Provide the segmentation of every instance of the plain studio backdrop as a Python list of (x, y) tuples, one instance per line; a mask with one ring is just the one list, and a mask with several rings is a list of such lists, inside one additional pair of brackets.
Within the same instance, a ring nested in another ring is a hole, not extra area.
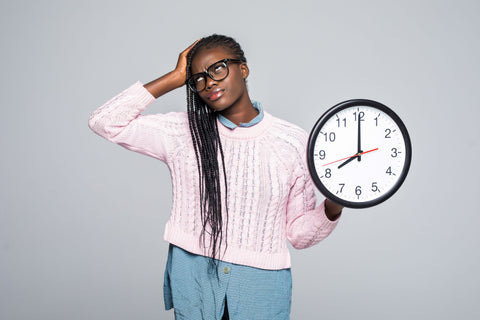
[[(160, 161), (128, 151), (95, 135), (87, 126), (90, 112), (137, 80), (145, 83), (173, 69), (179, 53), (198, 38), (214, 33), (232, 35), (245, 49), (251, 72), (248, 81), (251, 98), (261, 101), (267, 111), (302, 127), (309, 132), (321, 114), (336, 103), (353, 98), (366, 98), (380, 101), (394, 109), (404, 121), (412, 138), (413, 154), (411, 170), (402, 188), (387, 202), (365, 210), (346, 209), (334, 234), (318, 245), (305, 250), (292, 250), (293, 272), (292, 319), (480, 319), (480, 269), (479, 153), (478, 131), (480, 91), (480, 1), (432, 1), (236, 1), (56, 1), (2, 1), (0, 5), (1, 43), (0, 57), (1, 105), (0, 130), (0, 320), (38, 320), (173, 319), (173, 311), (164, 311), (162, 285), (168, 245), (163, 239), (163, 230), (171, 207), (171, 183), (167, 167)], [(185, 87), (165, 95), (148, 108), (148, 113), (186, 110)]]

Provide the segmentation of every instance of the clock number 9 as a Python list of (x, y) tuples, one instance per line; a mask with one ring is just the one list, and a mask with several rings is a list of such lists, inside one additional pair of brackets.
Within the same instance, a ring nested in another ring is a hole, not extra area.
[(324, 150), (320, 150), (318, 154), (318, 155), (320, 159), (320, 160), (324, 160), (326, 156), (326, 152)]

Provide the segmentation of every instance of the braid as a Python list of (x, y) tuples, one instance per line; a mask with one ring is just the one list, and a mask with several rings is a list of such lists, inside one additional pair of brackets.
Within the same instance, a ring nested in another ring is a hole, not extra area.
[[(202, 228), (201, 239), (204, 248), (211, 247), (210, 255), (212, 266), (216, 266), (216, 261), (220, 256), (219, 250), (223, 241), (227, 244), (227, 228), (223, 229), (223, 223), (225, 218), (225, 227), (228, 223), (228, 204), (224, 206), (226, 210), (222, 215), (221, 175), (219, 169), (218, 153), (220, 153), (225, 189), (224, 198), (227, 202), (227, 185), (224, 155), (217, 125), (217, 113), (208, 107), (198, 94), (187, 89), (187, 106), (188, 120), (196, 157), (199, 176), (199, 191), (200, 195)], [(229, 50), (236, 58), (246, 62), (243, 51), (238, 43), (232, 38), (216, 34), (203, 38), (192, 48), (187, 58), (187, 79), (192, 75), (191, 68), (193, 57), (202, 49), (209, 49), (219, 47), (223, 47)], [(207, 244), (206, 233), (209, 233), (209, 240)]]

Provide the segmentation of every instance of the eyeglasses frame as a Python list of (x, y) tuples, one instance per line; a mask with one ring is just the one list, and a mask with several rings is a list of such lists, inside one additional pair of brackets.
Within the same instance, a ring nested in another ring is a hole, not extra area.
[[(205, 75), (209, 77), (211, 79), (215, 81), (221, 81), (228, 77), (229, 73), (229, 68), (228, 64), (229, 62), (238, 63), (243, 63), (246, 61), (239, 59), (234, 59), (226, 58), (218, 61), (212, 64), (207, 68), (205, 72), (202, 72), (191, 75), (186, 81), (185, 83), (191, 91), (192, 91), (197, 93), (202, 91), (205, 90), (206, 86), (207, 86), (207, 82), (205, 80), (205, 86), (202, 90), (198, 91), (196, 87), (192, 87), (190, 84), (192, 78), (198, 75)], [(227, 74), (221, 79), (216, 79), (210, 74), (208, 70), (212, 67), (220, 62), (224, 62), (227, 67)]]

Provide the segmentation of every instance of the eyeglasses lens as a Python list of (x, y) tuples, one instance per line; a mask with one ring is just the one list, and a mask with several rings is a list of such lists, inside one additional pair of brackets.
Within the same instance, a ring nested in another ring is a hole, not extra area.
[(221, 61), (211, 66), (206, 70), (208, 72), (195, 75), (190, 79), (189, 84), (190, 88), (194, 88), (198, 92), (204, 90), (206, 86), (206, 73), (215, 81), (220, 81), (224, 79), (228, 76), (228, 66), (226, 62)]

